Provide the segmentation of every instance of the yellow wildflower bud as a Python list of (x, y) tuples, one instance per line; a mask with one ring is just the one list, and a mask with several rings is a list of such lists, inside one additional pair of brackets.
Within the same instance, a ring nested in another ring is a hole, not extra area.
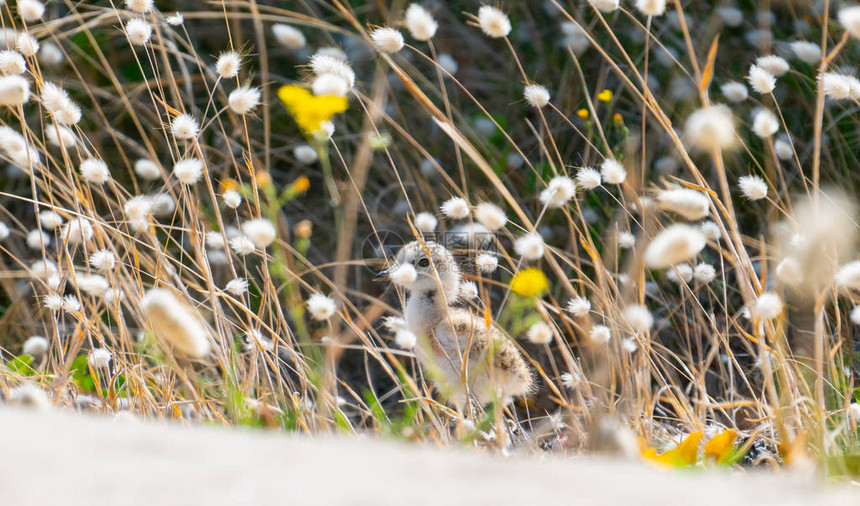
[(613, 95), (612, 91), (607, 89), (604, 89), (598, 94), (597, 99), (605, 103), (608, 103), (612, 101)]
[(240, 183), (236, 180), (232, 178), (227, 178), (222, 180), (220, 184), (220, 193), (224, 194), (223, 193), (230, 190), (237, 191), (240, 187)]
[(266, 171), (261, 171), (255, 174), (255, 180), (258, 187), (266, 187), (272, 184), (273, 181), (271, 175)]
[(577, 111), (577, 116), (583, 120), (588, 120), (589, 118), (589, 112), (587, 109), (583, 108)]
[(302, 175), (298, 178), (292, 183), (293, 189), (296, 193), (301, 193), (305, 192), (310, 189), (310, 182), (307, 176)]
[(528, 268), (517, 273), (511, 280), (510, 287), (515, 294), (528, 297), (533, 297), (539, 295), (547, 290), (549, 285), (547, 277), (540, 269), (534, 268)]

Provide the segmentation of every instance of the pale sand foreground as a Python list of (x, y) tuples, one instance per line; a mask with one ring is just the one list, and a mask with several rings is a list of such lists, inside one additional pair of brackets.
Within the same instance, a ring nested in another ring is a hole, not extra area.
[(560, 504), (688, 505), (693, 504), (736, 505), (860, 505), (860, 489), (845, 487), (824, 490), (789, 475), (731, 476), (700, 473), (672, 475), (641, 465), (594, 459), (495, 458), (463, 451), (451, 451), (373, 441), (326, 438), (313, 439), (268, 433), (209, 428), (187, 428), (86, 417), (67, 413), (35, 413), (2, 407), (0, 411), (0, 505), (109, 505), (330, 504), (347, 505), (430, 504), (439, 505)]

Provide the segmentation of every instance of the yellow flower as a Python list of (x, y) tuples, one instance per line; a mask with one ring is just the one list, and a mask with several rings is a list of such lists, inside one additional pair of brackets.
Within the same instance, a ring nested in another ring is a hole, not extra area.
[(728, 429), (716, 435), (705, 445), (704, 450), (705, 455), (710, 458), (721, 464), (727, 461), (731, 456), (734, 450), (734, 443), (738, 433), (732, 429)]
[(675, 448), (658, 455), (653, 447), (642, 450), (641, 454), (644, 459), (665, 467), (684, 467), (694, 465), (698, 460), (698, 451), (703, 435), (702, 431), (698, 431), (690, 434)]
[(319, 130), (322, 122), (328, 121), (336, 114), (346, 111), (348, 107), (347, 99), (343, 97), (330, 95), (320, 96), (313, 95), (305, 88), (295, 85), (285, 85), (278, 90), (278, 95), (302, 131), (307, 135), (311, 135)]
[(295, 180), (292, 184), (294, 191), (298, 193), (302, 193), (306, 191), (310, 188), (310, 182), (307, 176), (302, 175)]
[(613, 95), (612, 91), (607, 89), (603, 89), (597, 96), (598, 100), (599, 100), (603, 102), (608, 103), (612, 101)]
[(221, 193), (231, 190), (238, 191), (241, 186), (239, 182), (234, 179), (230, 178), (226, 178), (221, 181)]
[(587, 109), (583, 108), (577, 111), (577, 116), (583, 120), (588, 120), (589, 118), (589, 112)]
[(540, 269), (534, 268), (529, 268), (517, 273), (512, 279), (510, 285), (511, 290), (518, 295), (530, 297), (536, 296), (547, 290), (549, 285), (547, 277)]
[(623, 118), (621, 114), (617, 113), (616, 112), (613, 116), (613, 120), (617, 123), (623, 123)]
[(258, 187), (264, 188), (272, 184), (273, 182), (271, 175), (266, 171), (256, 172), (255, 179), (256, 183)]

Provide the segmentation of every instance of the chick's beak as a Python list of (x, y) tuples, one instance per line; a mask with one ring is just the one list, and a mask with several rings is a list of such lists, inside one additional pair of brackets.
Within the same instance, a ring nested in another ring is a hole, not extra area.
[(378, 272), (374, 275), (373, 279), (377, 280), (381, 280), (388, 277), (393, 268), (389, 268)]

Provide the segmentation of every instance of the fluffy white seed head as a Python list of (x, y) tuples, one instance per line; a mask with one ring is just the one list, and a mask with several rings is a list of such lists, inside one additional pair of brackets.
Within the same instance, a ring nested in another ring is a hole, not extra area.
[(430, 12), (419, 4), (413, 3), (407, 9), (405, 13), (405, 23), (412, 37), (420, 41), (428, 41), (434, 36), (438, 28), (438, 24), (435, 20)]
[(179, 182), (186, 185), (192, 185), (198, 182), (201, 178), (203, 174), (203, 164), (198, 158), (189, 158), (178, 161), (174, 166), (172, 172)]
[(543, 239), (538, 233), (530, 233), (522, 236), (517, 239), (514, 244), (515, 252), (524, 259), (529, 260), (536, 260), (542, 258), (545, 251), (545, 247)]
[(47, 230), (52, 230), (56, 229), (62, 225), (64, 221), (61, 215), (51, 210), (39, 213), (39, 223), (41, 227)]
[(748, 89), (743, 83), (734, 81), (732, 82), (727, 82), (721, 86), (721, 91), (728, 101), (734, 103), (742, 102), (748, 98)]
[(765, 292), (755, 300), (755, 314), (760, 318), (764, 320), (771, 320), (779, 316), (783, 309), (783, 303), (781, 298), (776, 294), (772, 292)]
[(471, 281), (462, 281), (459, 286), (458, 297), (462, 300), (466, 301), (470, 301), (476, 299), (479, 295), (477, 284)]
[(540, 193), (540, 201), (546, 206), (552, 208), (564, 207), (575, 195), (576, 189), (576, 184), (569, 178), (565, 176), (557, 176), (550, 180), (546, 188)]
[(447, 217), (454, 219), (463, 219), (469, 216), (469, 205), (465, 199), (458, 197), (454, 197), (443, 203), (440, 207), (441, 212)]
[(72, 219), (63, 226), (61, 230), (61, 239), (72, 245), (81, 244), (92, 239), (94, 232), (91, 223), (85, 218), (78, 217)]
[(687, 188), (677, 188), (661, 191), (657, 196), (659, 208), (663, 210), (672, 212), (692, 221), (701, 219), (709, 215), (710, 211), (710, 200), (702, 192)]
[(619, 8), (619, 0), (588, 0), (591, 5), (592, 5), (601, 11), (607, 13), (615, 11)]
[(399, 347), (403, 349), (412, 349), (416, 346), (418, 339), (416, 335), (412, 332), (405, 328), (402, 328), (395, 331), (395, 344)]
[(231, 209), (236, 209), (241, 205), (242, 199), (241, 195), (237, 191), (233, 190), (226, 190), (222, 196), (222, 200), (224, 203), (224, 205)]
[(99, 159), (90, 158), (81, 162), (79, 167), (80, 173), (84, 180), (92, 184), (100, 185), (106, 183), (110, 178), (110, 172), (105, 162)]
[(850, 76), (830, 72), (832, 73), (825, 73), (821, 79), (821, 85), (826, 96), (834, 100), (843, 100), (851, 98), (852, 90), (852, 83), (850, 77)]
[(696, 265), (693, 271), (693, 277), (698, 283), (703, 284), (708, 284), (716, 278), (716, 271), (713, 265), (705, 263), (701, 263)]
[(495, 255), (487, 253), (480, 253), (476, 258), (475, 264), (478, 269), (485, 274), (494, 272), (498, 266), (498, 259)]
[(147, 159), (140, 159), (135, 162), (134, 170), (137, 175), (143, 179), (152, 181), (160, 178), (162, 176), (158, 165), (152, 161)]
[(351, 88), (355, 85), (355, 73), (346, 61), (342, 54), (338, 56), (334, 56), (330, 54), (324, 53), (320, 50), (311, 57), (310, 65), (311, 69), (315, 75), (320, 76), (326, 74), (333, 74), (342, 78), (346, 81), (347, 85)]
[(776, 79), (774, 75), (758, 65), (752, 65), (749, 71), (747, 78), (751, 86), (757, 93), (764, 94), (772, 93), (775, 88), (776, 83)]
[(45, 6), (39, 0), (18, 0), (18, 12), (22, 19), (28, 22), (35, 22), (42, 18), (45, 12)]
[(697, 228), (681, 224), (676, 224), (668, 227), (659, 233), (651, 242), (646, 249), (644, 259), (647, 266), (653, 269), (664, 269), (689, 260), (696, 256), (706, 245), (706, 239)]
[(490, 231), (496, 231), (504, 227), (508, 221), (504, 211), (498, 206), (494, 204), (484, 202), (486, 203), (481, 203), (476, 206), (474, 214), (476, 220), (483, 225)]
[(4, 222), (0, 222), (0, 240), (4, 240), (8, 238), (10, 234), (10, 231), (8, 227)]
[(151, 24), (143, 19), (139, 18), (135, 18), (128, 21), (125, 26), (125, 32), (130, 42), (135, 45), (145, 45), (150, 39), (152, 34), (153, 28)]
[(424, 233), (430, 233), (434, 231), (437, 227), (438, 221), (431, 213), (423, 212), (416, 215), (414, 222), (415, 225), (418, 230)]
[(784, 58), (773, 55), (767, 55), (756, 58), (756, 65), (765, 70), (776, 77), (781, 77), (787, 73), (790, 69), (790, 66)]
[(0, 105), (13, 107), (22, 105), (28, 101), (30, 96), (30, 84), (25, 78), (19, 75), (7, 75), (0, 77)]
[(315, 294), (311, 295), (306, 302), (307, 309), (312, 318), (318, 321), (325, 321), (332, 317), (336, 311), (336, 302), (331, 298), (325, 295), (316, 292)]
[(230, 247), (237, 255), (244, 256), (248, 255), (257, 250), (253, 242), (247, 237), (243, 235), (239, 235), (230, 239)]
[(25, 72), (27, 68), (26, 61), (22, 55), (16, 51), (12, 50), (4, 50), (0, 52), (0, 72), (5, 75), (19, 75)]
[(531, 107), (538, 108), (543, 108), (550, 102), (550, 93), (544, 86), (536, 84), (531, 84), (526, 86), (525, 86), (523, 94), (525, 100)]
[(860, 289), (860, 261), (853, 261), (842, 266), (837, 272), (835, 276), (836, 285), (840, 288), (857, 290)]
[(226, 79), (232, 78), (238, 75), (241, 67), (241, 56), (235, 51), (228, 51), (220, 54), (216, 62), (216, 71), (220, 76), (221, 78)]
[(101, 249), (92, 253), (89, 258), (89, 264), (96, 270), (103, 272), (109, 272), (113, 270), (116, 264), (116, 257), (112, 251), (105, 249)]
[(16, 39), (16, 48), (20, 53), (26, 57), (34, 57), (41, 47), (39, 43), (29, 32), (20, 32)]
[(554, 333), (551, 327), (546, 323), (541, 321), (534, 324), (529, 328), (526, 335), (529, 342), (536, 344), (550, 344), (553, 339)]
[(307, 144), (302, 144), (297, 146), (293, 150), (293, 154), (297, 161), (305, 165), (309, 165), (316, 162), (318, 159), (318, 153), (314, 148)]
[(753, 123), (752, 128), (754, 133), (761, 138), (766, 139), (774, 135), (779, 129), (779, 120), (774, 113), (768, 109), (760, 108), (753, 113)]
[(125, 4), (127, 9), (138, 13), (146, 13), (152, 10), (154, 6), (154, 0), (125, 0)]
[(618, 161), (611, 159), (605, 159), (601, 167), (601, 174), (602, 178), (606, 183), (619, 185), (625, 181), (627, 173), (625, 169)]
[(36, 358), (43, 356), (49, 350), (49, 342), (45, 337), (39, 336), (31, 336), (23, 343), (23, 353)]
[(617, 239), (618, 247), (622, 249), (630, 249), (634, 247), (635, 243), (635, 237), (632, 233), (625, 231), (620, 231), (617, 235)]
[(245, 221), (242, 225), (242, 231), (254, 244), (258, 249), (264, 249), (273, 243), (277, 237), (277, 233), (274, 224), (267, 219), (261, 218)]
[(73, 295), (67, 295), (62, 298), (62, 309), (66, 312), (72, 314), (78, 313), (81, 309), (81, 304), (77, 297)]
[(260, 103), (261, 93), (258, 88), (249, 86), (241, 86), (230, 93), (228, 97), (228, 105), (233, 112), (240, 115), (245, 115), (255, 108)]
[(610, 330), (607, 326), (603, 325), (594, 325), (589, 332), (589, 337), (591, 341), (597, 344), (605, 344), (609, 342), (611, 338), (611, 334)]
[(300, 49), (306, 45), (306, 39), (303, 33), (293, 26), (278, 23), (272, 26), (272, 32), (277, 42), (281, 45), (292, 50)]
[(110, 287), (108, 280), (102, 276), (98, 275), (78, 274), (74, 279), (75, 284), (80, 291), (89, 295), (99, 297), (103, 296)]
[(171, 133), (178, 139), (191, 139), (197, 136), (199, 132), (199, 127), (197, 122), (191, 115), (184, 113), (175, 117), (171, 123)]
[(45, 127), (45, 136), (51, 144), (60, 148), (67, 149), (73, 148), (78, 142), (78, 137), (69, 129), (56, 123), (53, 123)]
[(780, 160), (790, 160), (794, 155), (794, 150), (790, 140), (787, 136), (783, 136), (776, 140), (774, 144), (774, 149), (775, 153)]
[(227, 282), (225, 286), (225, 290), (235, 296), (241, 296), (246, 293), (250, 282), (243, 278), (234, 278)]
[(111, 352), (107, 349), (103, 348), (95, 348), (88, 354), (87, 361), (89, 366), (94, 369), (104, 369), (108, 367), (112, 356)]
[(759, 200), (764, 198), (767, 196), (768, 188), (767, 184), (761, 177), (754, 175), (739, 177), (738, 184), (744, 197), (750, 200)]
[(51, 67), (56, 67), (63, 63), (65, 56), (59, 46), (51, 42), (45, 42), (42, 46), (41, 50), (39, 53), (39, 59), (42, 64)]
[(511, 32), (511, 24), (507, 15), (496, 7), (485, 5), (478, 10), (478, 22), (481, 29), (488, 36), (494, 38), (506, 37)]
[(689, 116), (685, 125), (684, 135), (686, 139), (693, 147), (702, 151), (712, 151), (716, 149), (724, 150), (734, 147), (736, 143), (734, 120), (731, 110), (726, 106), (721, 104), (698, 109)]
[(330, 73), (322, 74), (316, 77), (311, 84), (311, 91), (318, 96), (333, 95), (339, 97), (344, 97), (349, 91), (349, 84), (346, 79), (336, 74)]
[(660, 16), (664, 14), (666, 7), (666, 0), (636, 0), (635, 6), (644, 16)]
[(681, 285), (692, 281), (694, 274), (694, 270), (692, 266), (686, 263), (682, 263), (671, 267), (666, 271), (666, 276), (669, 281)]
[[(856, 306), (850, 311), (849, 318), (852, 323), (856, 325), (860, 325), (860, 306)], [(860, 414), (858, 414), (857, 420), (860, 421)]]
[(142, 300), (141, 307), (143, 315), (157, 339), (174, 350), (193, 358), (201, 358), (207, 355), (211, 349), (209, 334), (195, 311), (181, 301), (170, 291), (166, 289), (156, 288), (147, 291)]
[(860, 38), (860, 6), (852, 6), (850, 7), (845, 7), (839, 10), (838, 15), (838, 19), (843, 28), (854, 38)]
[(395, 53), (401, 50), (404, 46), (404, 39), (402, 34), (394, 28), (385, 27), (373, 30), (370, 35), (372, 41), (377, 50), (387, 53)]
[(569, 300), (566, 307), (567, 311), (579, 318), (583, 318), (587, 316), (591, 309), (591, 304), (589, 300), (582, 296), (578, 296)]
[(625, 308), (623, 314), (624, 319), (628, 326), (636, 333), (646, 333), (652, 328), (654, 321), (652, 314), (644, 305), (634, 304)]
[(582, 167), (577, 173), (576, 177), (578, 186), (586, 190), (592, 190), (601, 185), (602, 181), (601, 173), (592, 167)]
[(26, 237), (25, 241), (28, 247), (33, 250), (41, 250), (50, 244), (50, 237), (43, 230), (34, 229), (29, 232)]
[(795, 57), (807, 64), (814, 65), (820, 61), (822, 54), (820, 45), (809, 41), (795, 41), (790, 44), (790, 47)]

